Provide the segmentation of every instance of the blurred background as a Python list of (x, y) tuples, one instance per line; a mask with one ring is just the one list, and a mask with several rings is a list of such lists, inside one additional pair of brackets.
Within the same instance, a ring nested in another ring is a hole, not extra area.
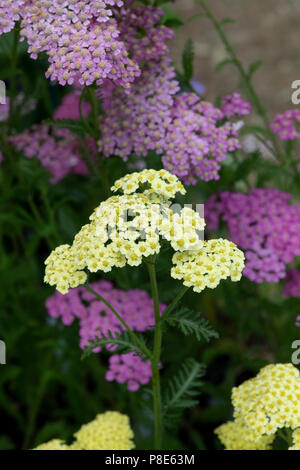
[[(290, 88), (292, 81), (300, 78), (299, 32), (300, 12), (300, 0), (209, 0), (208, 4), (218, 19), (229, 18), (235, 21), (225, 26), (232, 44), (245, 65), (258, 60), (263, 61), (263, 66), (256, 72), (253, 81), (270, 115), (283, 111), (290, 106)], [(180, 0), (175, 3), (174, 7), (185, 21), (191, 21), (185, 26), (176, 30), (177, 36), (172, 42), (172, 50), (175, 61), (179, 66), (180, 54), (187, 39), (193, 38), (195, 46), (195, 77), (205, 85), (207, 98), (214, 101), (217, 95), (224, 95), (236, 90), (239, 83), (239, 78), (233, 66), (224, 67), (220, 73), (215, 72), (217, 64), (227, 57), (225, 50), (210, 22), (205, 18), (190, 19), (195, 15), (201, 14), (201, 7), (193, 0)]]

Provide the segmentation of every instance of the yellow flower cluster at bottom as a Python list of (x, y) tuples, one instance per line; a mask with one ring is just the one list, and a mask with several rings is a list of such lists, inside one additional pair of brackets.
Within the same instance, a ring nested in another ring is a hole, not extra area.
[(243, 383), (238, 387), (233, 388), (232, 395), (232, 401), (234, 408), (234, 420), (219, 427), (215, 431), (226, 449), (234, 450), (267, 448), (273, 441), (277, 432), (281, 433), (292, 430), (293, 446), (289, 446), (289, 450), (300, 450), (300, 371), (291, 364), (271, 364), (261, 369), (257, 376)]
[(134, 448), (133, 437), (133, 432), (130, 425), (128, 416), (118, 412), (108, 411), (102, 414), (98, 414), (94, 420), (89, 423), (84, 425), (74, 434), (76, 440), (69, 446), (59, 439), (54, 439), (35, 448), (35, 450), (130, 450)]
[(244, 423), (240, 421), (232, 421), (224, 424), (218, 427), (215, 431), (216, 434), (224, 446), (226, 450), (269, 450), (273, 447), (271, 445), (275, 437), (274, 435), (268, 436), (261, 436), (257, 441), (252, 441), (247, 438), (247, 429)]

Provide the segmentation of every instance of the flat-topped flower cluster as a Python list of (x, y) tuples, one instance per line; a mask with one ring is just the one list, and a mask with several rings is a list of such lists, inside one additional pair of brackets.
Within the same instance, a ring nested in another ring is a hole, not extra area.
[[(137, 266), (150, 256), (159, 254), (163, 241), (168, 241), (176, 252), (185, 253), (182, 259), (174, 257), (173, 261), (177, 267), (181, 266), (181, 272), (170, 272), (173, 277), (184, 279), (184, 284), (199, 290), (200, 284), (205, 281), (205, 287), (215, 287), (220, 280), (230, 276), (237, 281), (240, 277), (244, 266), (242, 253), (234, 245), (222, 240), (204, 243), (203, 236), (205, 222), (196, 211), (188, 207), (184, 208), (177, 214), (170, 207), (171, 201), (178, 192), (184, 195), (185, 189), (176, 177), (165, 170), (145, 170), (141, 172), (130, 174), (115, 182), (112, 191), (122, 193), (111, 197), (99, 205), (90, 217), (90, 223), (83, 226), (74, 239), (72, 245), (62, 245), (55, 249), (46, 260), (45, 282), (56, 286), (58, 291), (65, 294), (68, 290), (86, 282), (87, 276), (85, 269), (91, 272), (109, 272), (114, 267)], [(192, 277), (188, 277), (188, 272), (195, 262), (198, 268)], [(210, 265), (215, 266), (210, 273)], [(203, 268), (199, 266), (202, 260)]]
[(300, 426), (300, 371), (291, 364), (272, 364), (261, 369), (257, 376), (234, 388), (232, 392), (232, 402), (234, 409), (234, 421), (225, 424), (216, 429), (216, 433), (227, 449), (235, 450), (254, 449), (267, 450), (275, 439), (277, 431), (288, 429), (292, 429), (293, 445), (288, 450), (300, 450), (299, 430)]
[(97, 415), (95, 419), (81, 427), (74, 435), (75, 439), (71, 445), (68, 445), (60, 439), (54, 439), (38, 446), (33, 450), (130, 450), (134, 448), (133, 437), (133, 432), (130, 425), (128, 416), (115, 411), (109, 411)]

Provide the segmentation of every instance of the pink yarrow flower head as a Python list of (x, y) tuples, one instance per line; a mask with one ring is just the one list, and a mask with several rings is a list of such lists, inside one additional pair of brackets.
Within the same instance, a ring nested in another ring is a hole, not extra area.
[[(113, 334), (119, 334), (125, 330), (123, 326), (107, 306), (92, 294), (83, 288), (79, 287), (68, 292), (68, 294), (63, 295), (56, 291), (54, 295), (47, 299), (46, 304), (49, 315), (55, 318), (60, 318), (65, 325), (71, 325), (77, 317), (79, 323), (80, 347), (83, 349), (99, 336), (107, 336), (109, 332)], [(111, 282), (103, 280), (90, 285), (94, 290), (109, 301), (110, 303), (133, 330), (143, 332), (152, 328), (155, 322), (154, 318), (153, 301), (146, 291), (135, 289), (125, 291), (115, 288)], [(149, 362), (133, 354), (117, 355), (112, 356), (107, 374), (107, 381), (116, 380), (121, 383), (127, 383), (129, 390), (136, 390), (140, 385), (148, 382), (151, 376), (149, 366)], [(161, 314), (167, 306), (160, 303)], [(95, 353), (100, 351), (101, 347), (94, 348)], [(108, 350), (114, 350), (112, 346), (107, 346)]]
[(169, 50), (166, 41), (173, 38), (175, 34), (173, 30), (163, 25), (158, 25), (165, 12), (161, 9), (152, 6), (140, 5), (132, 5), (132, 1), (129, 7), (126, 3), (126, 7), (121, 10), (118, 21), (120, 32), (122, 39), (125, 43), (127, 48), (131, 53), (134, 59), (138, 63), (145, 62), (168, 54)]
[(286, 267), (295, 257), (300, 255), (300, 242), (299, 238), (300, 228), (300, 206), (290, 204), (291, 195), (275, 189), (257, 188), (251, 190), (248, 194), (225, 192), (210, 197), (205, 206), (205, 218), (208, 230), (216, 230), (221, 219), (227, 224), (231, 240), (239, 246), (245, 252), (246, 264), (243, 275), (256, 283), (269, 282), (277, 282), (286, 277)]
[(271, 124), (270, 125), (271, 129), (274, 133), (278, 135), (281, 140), (291, 140), (300, 138), (300, 109), (292, 109), (284, 112), (280, 114), (280, 113), (276, 114)]
[(238, 132), (231, 122), (222, 123), (223, 116), (222, 111), (214, 106), (210, 102), (202, 101), (196, 94), (190, 93), (184, 93), (175, 97), (172, 111), (171, 122), (167, 129), (166, 136), (166, 141), (163, 158), (162, 159), (165, 169), (175, 174), (187, 185), (192, 185), (197, 183), (198, 179), (205, 181), (217, 180), (219, 177), (220, 163), (227, 158), (228, 153), (240, 148), (240, 144), (238, 138)]
[(0, 34), (7, 33), (11, 31), (14, 27), (16, 22), (20, 20), (20, 16), (24, 6), (26, 0), (0, 0)]
[[(66, 129), (53, 129), (46, 125), (35, 125), (21, 133), (14, 135), (9, 138), (10, 143), (18, 150), (23, 152), (25, 157), (30, 158), (38, 158), (47, 171), (52, 175), (50, 181), (52, 184), (56, 183), (71, 173), (80, 174), (87, 174), (87, 168), (81, 156), (80, 149), (81, 143), (77, 136)], [(95, 151), (95, 147), (91, 139), (86, 139), (86, 143), (90, 150), (91, 156)]]
[(198, 179), (207, 181), (219, 178), (220, 163), (226, 158), (228, 153), (240, 148), (238, 137), (238, 132), (234, 124), (223, 121), (223, 112), (210, 103), (203, 101), (194, 93), (184, 93), (178, 96), (179, 84), (175, 78), (175, 71), (168, 56), (155, 60), (149, 61), (144, 70), (142, 75), (134, 84), (130, 93), (126, 94), (120, 90), (109, 90), (103, 92), (105, 112), (100, 124), (102, 135), (98, 145), (105, 156), (116, 155), (126, 160), (132, 154), (141, 157), (146, 157), (149, 152), (153, 151), (162, 156), (162, 161), (165, 169), (175, 174), (186, 184), (196, 184)]
[(151, 361), (136, 355), (132, 351), (132, 353), (117, 355), (119, 354), (113, 355), (109, 358), (109, 368), (106, 373), (105, 377), (108, 382), (115, 381), (121, 384), (123, 383), (127, 383), (127, 387), (129, 391), (137, 391), (141, 385), (146, 385), (150, 380), (152, 376)]
[[(289, 297), (300, 298), (300, 270), (298, 269), (290, 269), (287, 274), (287, 276), (285, 282), (285, 286), (283, 291), (283, 295), (287, 297)], [(300, 315), (299, 317), (299, 322), (300, 320)]]
[(120, 35), (117, 21), (113, 13), (113, 9), (118, 9), (123, 6), (124, 2), (119, 0), (36, 0), (27, 5), (22, 13), (21, 32), (21, 37), (26, 38), (29, 45), (29, 52), (32, 58), (37, 58), (39, 53), (46, 52), (50, 63), (46, 76), (54, 81), (58, 81), (61, 85), (72, 84), (83, 86), (94, 84), (101, 85), (106, 78), (127, 89), (140, 73), (138, 65), (132, 60)]
[(150, 61), (145, 65), (142, 76), (133, 84), (130, 94), (126, 95), (119, 89), (104, 89), (104, 115), (100, 123), (102, 138), (99, 143), (100, 149), (106, 157), (113, 155), (118, 156), (125, 160), (133, 153), (140, 157), (146, 157), (150, 150), (154, 150), (158, 153), (162, 153), (165, 145), (166, 130), (171, 121), (171, 111), (173, 104), (173, 97), (180, 90), (175, 77), (175, 71), (169, 58), (164, 58)]
[(222, 111), (225, 117), (229, 119), (235, 116), (241, 117), (250, 114), (251, 110), (251, 103), (243, 99), (239, 93), (236, 92), (231, 94), (224, 97), (222, 103)]

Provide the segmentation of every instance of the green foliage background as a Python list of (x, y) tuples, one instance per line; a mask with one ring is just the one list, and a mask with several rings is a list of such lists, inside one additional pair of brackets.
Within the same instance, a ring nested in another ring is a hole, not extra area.
[[(87, 220), (89, 215), (104, 197), (103, 173), (91, 176), (69, 176), (54, 186), (48, 182), (48, 175), (36, 159), (27, 159), (6, 145), (4, 123), (0, 123), (0, 144), (5, 157), (0, 169), (0, 338), (6, 342), (8, 364), (0, 366), (0, 449), (30, 448), (54, 437), (70, 440), (73, 432), (100, 412), (110, 409), (126, 413), (131, 417), (137, 449), (150, 449), (152, 445), (152, 429), (151, 392), (146, 386), (134, 393), (128, 392), (124, 386), (106, 382), (104, 377), (109, 356), (105, 354), (92, 354), (82, 361), (82, 352), (78, 346), (78, 324), (66, 326), (46, 315), (45, 300), (53, 293), (53, 289), (43, 284), (44, 260), (56, 245), (70, 242), (74, 235)], [(299, 300), (283, 298), (281, 284), (255, 284), (243, 278), (240, 283), (223, 282), (216, 290), (206, 290), (201, 296), (189, 292), (177, 313), (165, 324), (162, 373), (165, 413), (171, 416), (164, 445), (166, 449), (219, 449), (220, 445), (213, 434), (214, 427), (232, 417), (230, 397), (232, 387), (255, 374), (261, 367), (270, 362), (291, 362), (291, 343), (300, 336), (294, 323), (299, 312)], [(251, 154), (240, 152), (224, 161), (219, 182), (200, 183), (189, 190), (185, 200), (189, 203), (204, 203), (208, 196), (216, 191), (245, 190), (250, 187), (274, 187), (291, 192), (295, 201), (299, 200), (300, 191), (299, 178), (292, 165), (292, 147), (280, 148), (286, 165), (278, 165), (264, 160), (258, 151)], [(37, 108), (24, 117), (18, 109), (11, 127), (19, 132), (33, 124), (52, 119), (53, 112), (68, 89), (51, 85), (44, 77), (47, 59), (41, 56), (37, 61), (30, 60), (24, 43), (17, 45), (18, 65), (16, 72), (12, 65), (11, 58), (14, 32), (0, 37), (0, 78), (10, 85), (15, 75), (17, 90), (23, 90), (25, 97), (37, 99)], [(114, 271), (105, 277), (111, 279), (119, 288), (126, 289), (137, 287), (151, 291), (145, 268), (126, 268), (120, 272)], [(170, 302), (181, 286), (169, 277), (170, 253), (165, 251), (160, 258), (158, 276), (161, 302)], [(183, 89), (190, 89), (193, 75), (193, 45), (190, 40), (183, 51), (182, 68), (178, 73)], [(129, 171), (119, 158), (110, 157), (106, 170), (109, 184)], [(183, 25), (173, 6), (164, 5), (166, 9), (164, 23), (175, 28)], [(265, 126), (245, 126), (244, 131), (270, 138)], [(150, 154), (146, 164), (150, 168), (161, 168), (160, 158)], [(181, 404), (172, 409), (172, 400), (179, 389)], [(238, 65), (229, 52), (229, 59), (218, 67)], [(259, 64), (255, 63), (247, 72), (248, 83)], [(185, 385), (192, 374), (193, 387), (185, 391)], [(243, 79), (241, 85), (244, 92), (250, 91)], [(224, 227), (217, 234), (226, 236)]]

